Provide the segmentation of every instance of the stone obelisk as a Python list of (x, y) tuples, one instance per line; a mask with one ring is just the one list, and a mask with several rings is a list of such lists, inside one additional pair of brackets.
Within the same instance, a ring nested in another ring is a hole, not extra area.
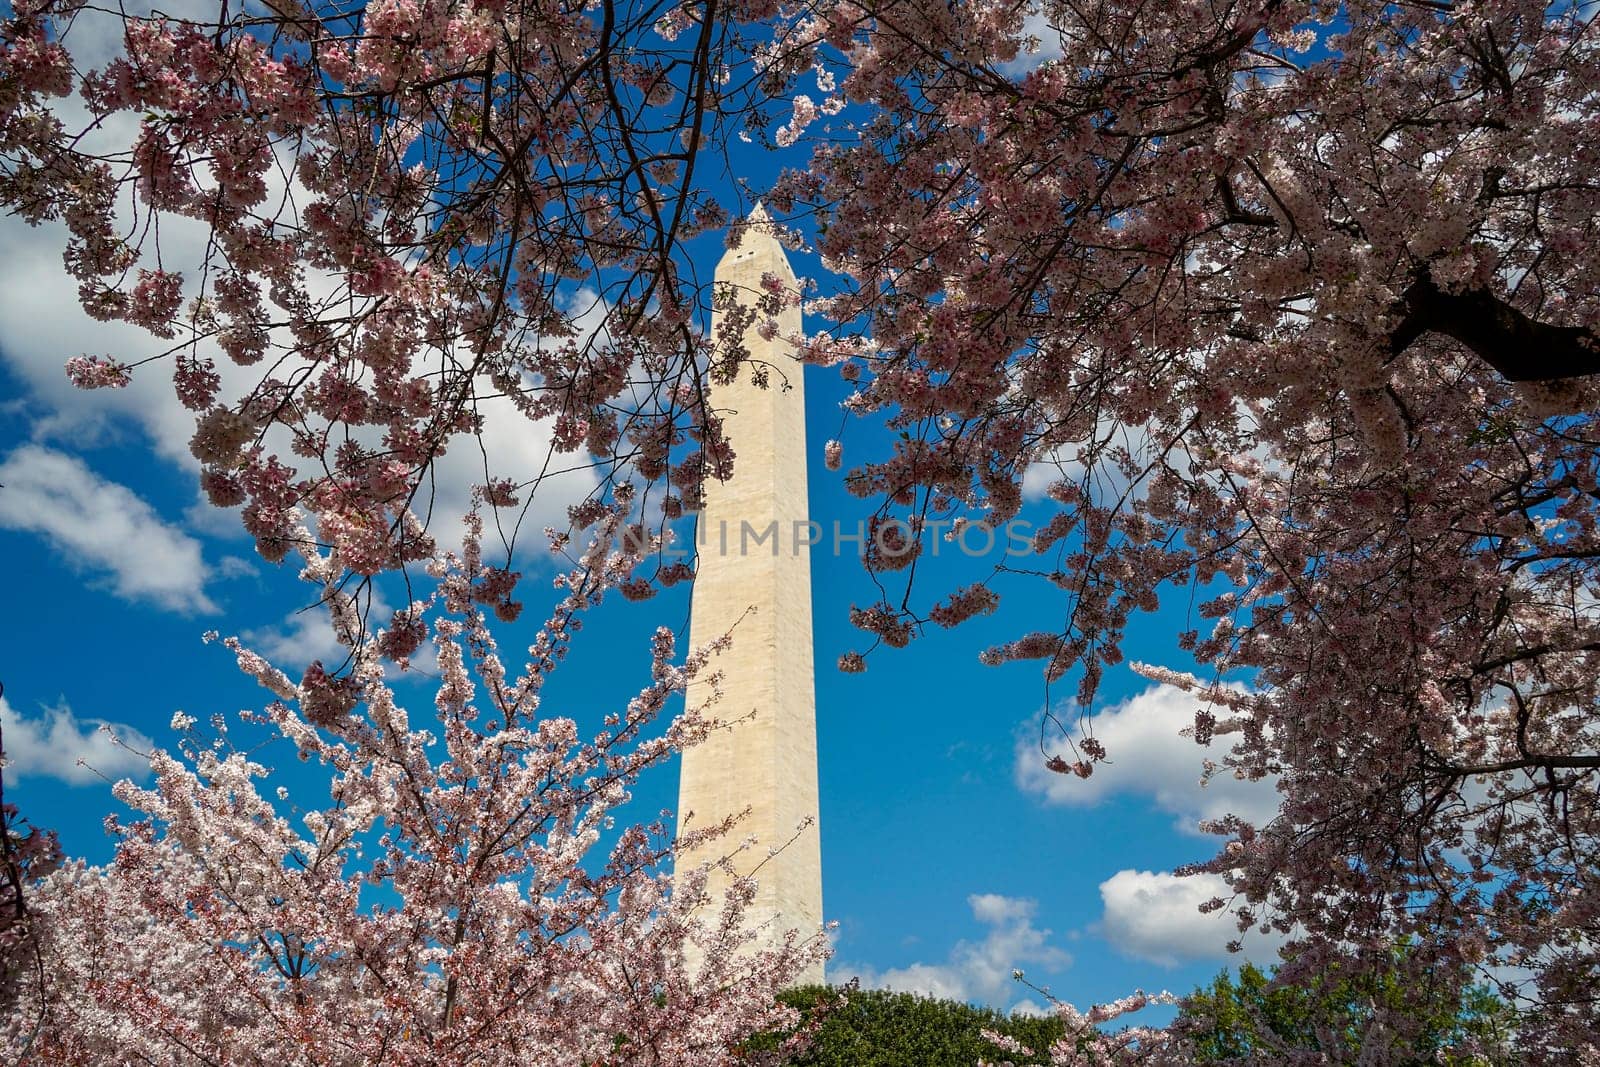
[[(787, 305), (777, 317), (778, 330), (771, 340), (759, 335), (766, 316), (759, 313), (742, 338), (751, 358), (734, 382), (711, 386), (710, 398), (735, 454), (733, 475), (727, 482), (707, 481), (697, 532), (698, 565), (692, 593), (691, 639), (696, 648), (731, 632), (732, 644), (710, 666), (722, 674), (721, 696), (708, 713), (729, 724), (683, 754), (678, 808), (680, 829), (707, 826), (747, 810), (730, 834), (677, 858), (684, 869), (726, 854), (748, 837), (756, 844), (735, 856), (736, 873), (755, 877), (759, 887), (745, 920), (769, 941), (792, 929), (805, 938), (818, 933), (822, 923), (820, 846), (807, 495), (806, 444), (802, 366), (788, 338), (800, 334), (800, 308)], [(748, 307), (760, 297), (764, 275), (776, 276), (792, 291), (796, 277), (762, 207), (758, 203), (738, 246), (727, 251), (715, 269), (714, 286)], [(714, 871), (705, 918), (714, 923), (729, 879)], [(691, 707), (704, 703), (710, 689), (699, 681), (686, 694)], [(820, 963), (799, 982), (822, 982)], [(718, 309), (713, 316), (713, 337), (727, 314)], [(766, 370), (765, 387), (754, 382), (756, 367)]]

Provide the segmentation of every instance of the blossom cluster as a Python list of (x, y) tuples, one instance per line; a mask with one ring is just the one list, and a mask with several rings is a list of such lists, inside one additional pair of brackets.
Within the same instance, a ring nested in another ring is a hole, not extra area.
[[(543, 704), (541, 693), (581, 620), (641, 559), (620, 545), (621, 510), (604, 516), (517, 674), (504, 663), (474, 591), (493, 574), (482, 560), (475, 520), (462, 555), (432, 560), (433, 594), (397, 615), (391, 629), (368, 635), (337, 560), (306, 548), (306, 579), (318, 584), (350, 662), (337, 674), (316, 663), (298, 683), (234, 638), (223, 642), (274, 699), (236, 724), (213, 718), (214, 739), (199, 734), (194, 716), (174, 715), (179, 749), (150, 753), (153, 786), (119, 782), (114, 791), (136, 816), (107, 820), (118, 844), (109, 866), (69, 865), (29, 889), (30, 935), (39, 961), (8, 986), (11, 1007), (0, 1026), (7, 1057), (55, 1063), (278, 1063), (735, 1064), (750, 1033), (792, 1028), (796, 1015), (775, 994), (828, 952), (822, 936), (761, 945), (741, 919), (754, 887), (739, 881), (710, 917), (697, 906), (706, 869), (666, 870), (677, 849), (663, 822), (616, 828), (634, 783), (715, 725), (703, 706), (661, 723), (668, 702), (707, 666), (710, 649), (679, 658), (671, 631), (659, 629), (649, 642), (649, 682), (590, 739)], [(415, 645), (422, 626), (430, 629), (439, 678), (429, 713), (415, 717), (392, 686), (380, 648)], [(295, 757), (319, 767), (328, 796), (273, 763)]]
[[(728, 222), (730, 211), (692, 181), (693, 160), (760, 115), (759, 102), (706, 93), (706, 85), (750, 52), (772, 10), (758, 3), (721, 14), (678, 45), (671, 38), (700, 19), (695, 6), (610, 19), (556, 5), (388, 0), (354, 14), (334, 4), (270, 6), (267, 12), (116, 16), (67, 0), (28, 0), (0, 21), (0, 205), (32, 223), (62, 223), (68, 266), (87, 314), (140, 327), (152, 341), (145, 352), (70, 357), (66, 375), (80, 388), (124, 387), (133, 376), (171, 372), (175, 395), (196, 421), (192, 447), (213, 503), (239, 507), (262, 556), (279, 561), (292, 549), (297, 511), (363, 575), (419, 565), (435, 550), (417, 517), (428, 513), (431, 466), (484, 429), (484, 408), (503, 398), (553, 452), (550, 465), (623, 464), (694, 504), (703, 476), (726, 477), (730, 452), (698, 379), (707, 362), (748, 358), (735, 338), (718, 345), (691, 328), (699, 292), (682, 272), (682, 242)], [(536, 484), (539, 470), (495, 470), (487, 479)], [(669, 387), (640, 388), (641, 373)]]

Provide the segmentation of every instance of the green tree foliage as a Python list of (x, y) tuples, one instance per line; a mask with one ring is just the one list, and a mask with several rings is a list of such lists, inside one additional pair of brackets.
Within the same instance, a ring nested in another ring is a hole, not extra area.
[(1225, 971), (1185, 1000), (1174, 1028), (1192, 1041), (1196, 1062), (1228, 1062), (1270, 1057), (1285, 1050), (1325, 1053), (1336, 1062), (1353, 1061), (1376, 1017), (1395, 1021), (1389, 1028), (1399, 1056), (1391, 1062), (1413, 1064), (1447, 1064), (1456, 1067), (1496, 1067), (1513, 1062), (1507, 1051), (1515, 1014), (1484, 985), (1466, 986), (1447, 981), (1417, 983), (1403, 966), (1407, 950), (1396, 948), (1394, 968), (1351, 976), (1332, 970), (1308, 984), (1273, 986), (1272, 978), (1252, 964), (1244, 964), (1235, 980)]
[(807, 1021), (823, 1016), (809, 1049), (786, 1062), (794, 1067), (972, 1067), (981, 1059), (995, 1059), (997, 1049), (981, 1036), (986, 1029), (1011, 1036), (1035, 1049), (1046, 1048), (1065, 1033), (1058, 1017), (1006, 1016), (994, 1010), (955, 1001), (880, 990), (853, 990), (809, 985), (785, 992), (780, 999), (801, 1011)]

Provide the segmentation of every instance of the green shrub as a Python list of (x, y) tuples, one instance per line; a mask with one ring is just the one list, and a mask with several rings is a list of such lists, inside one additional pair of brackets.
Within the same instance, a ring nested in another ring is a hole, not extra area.
[(1298, 1052), (1321, 1053), (1339, 1062), (1356, 1058), (1364, 1032), (1376, 1007), (1406, 1013), (1416, 1025), (1416, 1032), (1394, 1050), (1396, 1063), (1456, 1067), (1497, 1067), (1511, 1061), (1504, 1049), (1515, 1023), (1513, 1011), (1485, 987), (1442, 982), (1421, 993), (1402, 976), (1407, 947), (1394, 949), (1395, 967), (1350, 978), (1333, 970), (1306, 987), (1272, 987), (1270, 976), (1250, 963), (1240, 967), (1236, 980), (1225, 971), (1187, 998), (1174, 1027), (1194, 1042), (1196, 1063), (1220, 1063), (1248, 1059), (1280, 1044)]
[[(995, 1059), (999, 1051), (980, 1036), (985, 1029), (1003, 1033), (1041, 1051), (1065, 1032), (1062, 1023), (1054, 1017), (1005, 1016), (994, 1010), (954, 1001), (880, 990), (845, 990), (818, 985), (786, 991), (780, 998), (809, 1019), (818, 1009), (826, 1013), (809, 1050), (787, 1061), (795, 1067), (972, 1067), (981, 1059)], [(777, 1039), (769, 1035), (762, 1042), (773, 1048)]]

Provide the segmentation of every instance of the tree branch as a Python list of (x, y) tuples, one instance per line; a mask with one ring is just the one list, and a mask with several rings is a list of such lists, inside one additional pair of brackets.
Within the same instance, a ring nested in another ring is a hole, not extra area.
[(1494, 763), (1469, 766), (1449, 766), (1448, 770), (1451, 775), (1463, 776), (1502, 773), (1507, 771), (1539, 769), (1582, 770), (1600, 770), (1600, 755), (1585, 754), (1562, 756), (1538, 754), (1531, 754), (1524, 758), (1511, 759)]
[(1461, 342), (1511, 382), (1546, 381), (1600, 374), (1600, 337), (1587, 327), (1555, 326), (1535, 320), (1485, 289), (1476, 289), (1458, 293), (1445, 293), (1426, 275), (1413, 282), (1401, 299), (1402, 320), (1389, 339), (1392, 353), (1399, 355), (1425, 333), (1440, 333)]

